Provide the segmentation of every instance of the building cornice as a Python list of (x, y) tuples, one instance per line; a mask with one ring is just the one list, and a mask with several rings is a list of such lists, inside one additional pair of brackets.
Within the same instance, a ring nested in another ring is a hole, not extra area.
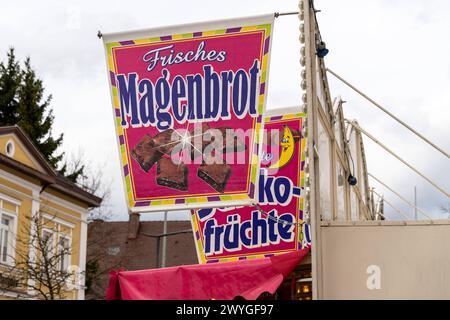
[(61, 206), (71, 210), (82, 215), (87, 214), (88, 209), (82, 207), (69, 201), (63, 199), (59, 197), (45, 191), (41, 193), (41, 200), (47, 200)]
[(25, 145), (25, 150), (30, 153), (44, 170), (42, 171), (37, 170), (21, 162), (0, 153), (0, 163), (10, 168), (40, 181), (42, 187), (49, 187), (77, 200), (87, 204), (90, 207), (99, 207), (102, 201), (102, 199), (92, 194), (58, 174), (32, 142), (30, 138), (17, 126), (8, 126), (6, 127), (0, 127), (0, 135), (4, 135), (15, 134), (19, 139), (21, 143)]

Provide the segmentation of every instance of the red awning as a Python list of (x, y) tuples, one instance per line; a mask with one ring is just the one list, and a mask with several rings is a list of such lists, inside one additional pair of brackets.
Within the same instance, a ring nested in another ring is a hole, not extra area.
[(199, 265), (193, 265), (147, 270), (110, 272), (109, 285), (106, 294), (106, 300), (208, 300), (212, 299), (221, 300), (230, 300), (238, 296), (242, 297), (248, 300), (253, 300), (257, 298), (264, 292), (274, 293), (284, 279), (308, 253), (309, 247), (295, 252), (259, 259), (253, 259), (230, 262)]

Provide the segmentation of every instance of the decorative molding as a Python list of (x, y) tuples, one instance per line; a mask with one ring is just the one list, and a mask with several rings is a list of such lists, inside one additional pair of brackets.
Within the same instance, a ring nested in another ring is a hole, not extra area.
[(67, 227), (71, 229), (74, 229), (76, 225), (73, 223), (67, 221), (55, 216), (48, 213), (44, 213), (42, 216), (46, 219), (48, 220), (56, 223)]
[(33, 191), (36, 190), (39, 192), (41, 188), (41, 186), (37, 184), (34, 184), (28, 181), (8, 172), (4, 170), (0, 169), (0, 178), (4, 178), (4, 179), (14, 183), (31, 190)]
[(12, 197), (0, 192), (0, 200), (4, 200), (8, 202), (12, 203), (17, 206), (20, 206), (22, 202), (22, 201), (13, 197)]
[(32, 299), (32, 297), (31, 295), (24, 292), (22, 293), (17, 292), (6, 289), (0, 288), (0, 296), (8, 297), (18, 299), (24, 299), (28, 300)]
[(40, 196), (42, 200), (47, 200), (55, 203), (61, 206), (74, 211), (81, 214), (82, 216), (87, 213), (88, 210), (78, 205), (61, 198), (60, 198), (45, 191), (40, 195)]

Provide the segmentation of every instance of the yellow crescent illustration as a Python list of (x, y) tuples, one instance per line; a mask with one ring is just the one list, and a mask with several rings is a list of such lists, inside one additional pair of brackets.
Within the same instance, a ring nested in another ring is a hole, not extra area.
[(273, 164), (268, 168), (273, 169), (280, 168), (286, 165), (291, 159), (294, 153), (295, 147), (295, 142), (293, 134), (290, 128), (286, 125), (285, 125), (283, 129), (283, 136), (280, 143), (281, 147), (281, 149), (279, 158), (276, 163)]

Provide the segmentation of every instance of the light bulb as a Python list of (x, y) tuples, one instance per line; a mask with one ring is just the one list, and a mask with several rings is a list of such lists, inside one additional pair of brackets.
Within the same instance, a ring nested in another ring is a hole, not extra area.
[(302, 57), (301, 56), (300, 61), (301, 66), (305, 66), (306, 65), (306, 61), (305, 57)]
[(301, 88), (304, 90), (306, 90), (307, 86), (307, 82), (304, 80), (302, 81), (301, 82)]
[(301, 35), (300, 33), (299, 39), (302, 44), (305, 43), (305, 37), (303, 33)]

